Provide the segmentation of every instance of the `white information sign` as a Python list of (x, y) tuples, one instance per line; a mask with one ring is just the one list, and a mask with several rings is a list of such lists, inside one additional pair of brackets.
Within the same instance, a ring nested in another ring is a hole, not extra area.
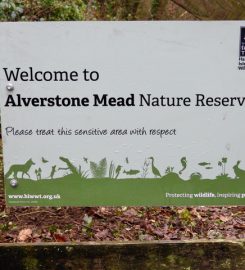
[(245, 94), (245, 21), (230, 22), (73, 22), (39, 23), (0, 23), (0, 89), (6, 196), (6, 200), (9, 205), (207, 205), (245, 204), (245, 131), (244, 122)]

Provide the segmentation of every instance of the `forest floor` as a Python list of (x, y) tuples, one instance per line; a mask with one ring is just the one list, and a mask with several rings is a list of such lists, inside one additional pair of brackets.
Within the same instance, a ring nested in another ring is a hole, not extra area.
[[(245, 239), (245, 207), (168, 207), (62, 207), (58, 208), (52, 207), (6, 207), (4, 199), (2, 158), (0, 158), (0, 243), (31, 242), (61, 242), (72, 241), (76, 242), (87, 241), (124, 241), (137, 240), (141, 241), (160, 240), (212, 239)], [(2, 149), (0, 149), (0, 155), (2, 156)]]

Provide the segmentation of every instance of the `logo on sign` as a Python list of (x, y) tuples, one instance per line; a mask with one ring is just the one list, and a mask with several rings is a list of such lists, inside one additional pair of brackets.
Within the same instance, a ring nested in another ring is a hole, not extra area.
[(239, 62), (238, 69), (241, 70), (245, 70), (245, 27), (241, 27), (240, 34), (240, 40), (239, 57)]

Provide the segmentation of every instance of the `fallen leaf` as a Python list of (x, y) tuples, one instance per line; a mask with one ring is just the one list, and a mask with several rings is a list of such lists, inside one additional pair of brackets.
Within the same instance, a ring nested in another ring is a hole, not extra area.
[(198, 211), (194, 208), (193, 210), (192, 208), (191, 214), (197, 217), (198, 220), (202, 220), (202, 217)]
[(108, 229), (104, 229), (106, 230), (98, 231), (95, 235), (95, 237), (99, 239), (104, 239), (108, 236), (109, 232)]
[(131, 208), (132, 209), (129, 209), (123, 213), (125, 214), (123, 215), (127, 216), (132, 217), (137, 215), (137, 211), (135, 209)]
[(236, 224), (235, 223), (234, 228), (239, 229), (245, 229), (245, 224)]
[(222, 215), (219, 217), (222, 222), (226, 222), (232, 219), (232, 217), (228, 216), (224, 216)]
[(24, 229), (20, 231), (18, 237), (17, 236), (18, 241), (24, 242), (25, 241), (29, 238), (31, 238), (32, 232), (32, 231), (29, 227), (28, 229)]
[(67, 241), (65, 236), (61, 234), (56, 234), (56, 232), (53, 236), (57, 242), (66, 242)]
[(160, 237), (164, 237), (164, 232), (160, 229), (154, 229), (153, 232), (154, 234)]

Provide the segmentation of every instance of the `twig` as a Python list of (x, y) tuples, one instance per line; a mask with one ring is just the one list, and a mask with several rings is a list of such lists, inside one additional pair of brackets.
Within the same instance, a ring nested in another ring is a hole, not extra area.
[(172, 2), (176, 5), (183, 9), (189, 13), (197, 19), (200, 20), (202, 20), (202, 18), (195, 14), (189, 9), (184, 5), (183, 6), (180, 2), (179, 4), (176, 0), (169, 0)]
[(96, 229), (93, 228), (85, 225), (74, 220), (71, 221), (77, 225), (81, 226), (89, 230), (96, 232)]
[(40, 213), (48, 213), (54, 215), (55, 215), (53, 212), (45, 210), (39, 210), (41, 211), (36, 211), (25, 213), (20, 214), (16, 216), (18, 220), (18, 216), (19, 217), (27, 215), (30, 215)]

